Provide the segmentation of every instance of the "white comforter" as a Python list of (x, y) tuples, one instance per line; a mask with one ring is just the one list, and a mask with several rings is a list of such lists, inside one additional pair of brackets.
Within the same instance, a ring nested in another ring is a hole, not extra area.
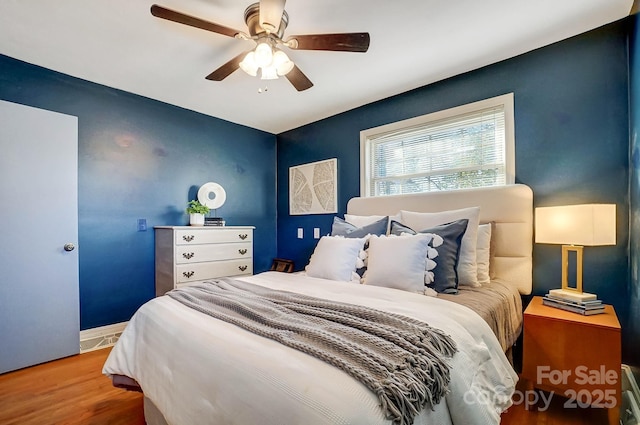
[[(171, 425), (238, 424), (254, 425), (335, 424), (388, 425), (373, 393), (346, 373), (313, 357), (197, 312), (164, 295), (146, 303), (134, 315), (104, 365), (103, 373), (125, 375), (135, 379)], [(456, 341), (459, 351), (453, 358), (449, 395), (432, 411), (424, 411), (415, 419), (415, 424), (446, 425), (498, 424), (500, 413), (509, 406), (517, 377), (488, 325), (468, 308), (444, 300), (386, 288), (330, 281), (294, 274), (268, 272), (242, 279), (254, 284), (368, 306), (413, 317), (445, 331)]]

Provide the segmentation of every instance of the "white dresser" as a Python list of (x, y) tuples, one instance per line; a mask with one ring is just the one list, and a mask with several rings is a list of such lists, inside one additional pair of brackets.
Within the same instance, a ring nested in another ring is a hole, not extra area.
[(167, 291), (180, 286), (215, 278), (230, 276), (249, 275), (253, 274), (253, 226), (224, 226), (220, 227), (208, 226), (155, 226), (155, 274), (156, 296), (164, 295)]

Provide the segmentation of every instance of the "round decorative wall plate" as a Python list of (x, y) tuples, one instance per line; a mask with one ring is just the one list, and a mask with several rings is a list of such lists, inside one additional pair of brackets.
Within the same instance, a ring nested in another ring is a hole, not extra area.
[(197, 196), (200, 203), (212, 209), (216, 209), (222, 206), (226, 200), (226, 192), (222, 186), (214, 182), (208, 182), (203, 185), (199, 188)]

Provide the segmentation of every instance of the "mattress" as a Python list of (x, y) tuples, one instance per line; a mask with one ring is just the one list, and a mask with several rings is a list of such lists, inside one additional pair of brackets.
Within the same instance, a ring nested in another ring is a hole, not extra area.
[[(202, 314), (166, 296), (146, 302), (133, 317), (106, 361), (103, 371), (107, 376), (124, 375), (138, 382), (145, 394), (170, 425), (207, 424), (338, 424), (387, 425), (392, 422), (385, 419), (376, 396), (363, 385), (340, 370), (313, 357)], [(441, 299), (392, 289), (324, 280), (301, 275), (268, 272), (241, 279), (251, 283), (339, 301), (355, 303), (416, 318), (453, 336), (459, 350), (451, 360), (452, 371), (448, 395), (432, 410), (423, 410), (414, 421), (415, 425), (439, 424), (498, 424), (502, 410), (509, 407), (517, 378), (492, 330), (486, 322), (469, 308)]]

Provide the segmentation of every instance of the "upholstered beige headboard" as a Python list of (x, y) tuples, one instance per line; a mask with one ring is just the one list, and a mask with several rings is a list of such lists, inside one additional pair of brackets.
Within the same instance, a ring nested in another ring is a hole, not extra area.
[(506, 186), (404, 195), (399, 195), (376, 197), (362, 197), (352, 198), (347, 205), (347, 213), (357, 215), (394, 215), (401, 210), (424, 212), (436, 212), (475, 206), (480, 206), (480, 223), (493, 222), (491, 269), (493, 277), (516, 286), (521, 294), (529, 295), (532, 289), (533, 202), (533, 192), (528, 186), (520, 184)]

